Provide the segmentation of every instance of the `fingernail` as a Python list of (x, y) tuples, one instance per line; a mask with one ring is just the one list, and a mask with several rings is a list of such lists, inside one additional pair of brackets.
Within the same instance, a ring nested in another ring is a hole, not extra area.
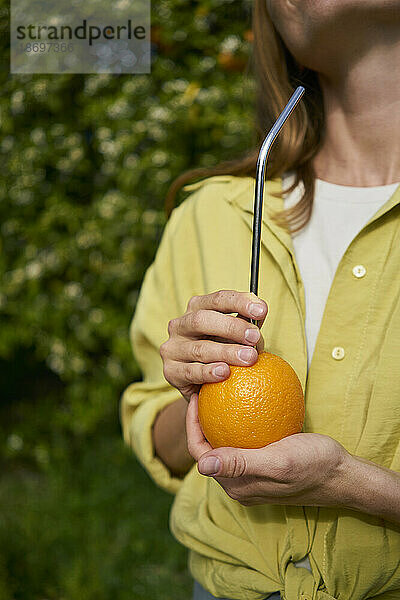
[(226, 371), (225, 367), (220, 365), (220, 366), (215, 367), (213, 371), (214, 375), (218, 377), (222, 377), (225, 376), (226, 372)]
[(249, 312), (255, 317), (259, 317), (263, 315), (264, 313), (264, 306), (260, 304), (252, 303), (251, 303), (249, 307)]
[(238, 355), (241, 360), (245, 362), (250, 362), (254, 357), (255, 350), (251, 348), (243, 348), (238, 351)]
[(245, 340), (251, 343), (257, 343), (260, 337), (260, 333), (259, 329), (253, 329), (255, 328), (251, 329), (247, 329), (245, 332)]
[(211, 475), (215, 474), (219, 471), (221, 464), (219, 459), (211, 456), (206, 458), (201, 461), (201, 465), (199, 462), (199, 472), (204, 475)]

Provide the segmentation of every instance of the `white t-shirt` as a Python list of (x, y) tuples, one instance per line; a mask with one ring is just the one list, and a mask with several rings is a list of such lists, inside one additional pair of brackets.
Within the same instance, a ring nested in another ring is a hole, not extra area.
[[(399, 184), (398, 183), (375, 187), (356, 187), (337, 185), (317, 179), (315, 183), (315, 191), (311, 218), (307, 225), (299, 232), (292, 234), (295, 256), (304, 285), (306, 314), (305, 327), (309, 368), (326, 302), (335, 273), (343, 254), (356, 235), (385, 202), (391, 197)], [(303, 187), (300, 183), (294, 191), (284, 197), (284, 207), (288, 208), (298, 202), (302, 193)], [(294, 173), (287, 173), (283, 178), (283, 189), (287, 188), (294, 180)], [(312, 570), (307, 555), (305, 558), (294, 563), (296, 567), (302, 567)]]
[[(306, 314), (305, 327), (307, 344), (308, 368), (310, 365), (325, 306), (337, 267), (346, 249), (358, 233), (383, 204), (392, 196), (399, 183), (374, 187), (357, 187), (337, 185), (317, 179), (315, 183), (315, 191), (311, 219), (301, 231), (292, 235), (295, 256), (304, 285)], [(297, 203), (301, 196), (303, 187), (301, 182), (293, 192), (284, 197), (284, 207), (288, 208)], [(283, 178), (283, 190), (294, 181), (294, 173), (287, 173)]]

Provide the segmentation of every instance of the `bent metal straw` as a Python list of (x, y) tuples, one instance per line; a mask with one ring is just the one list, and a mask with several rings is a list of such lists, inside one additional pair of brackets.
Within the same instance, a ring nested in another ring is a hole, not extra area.
[[(286, 106), (265, 138), (261, 147), (258, 158), (257, 165), (254, 208), (252, 244), (251, 276), (250, 287), (250, 292), (258, 295), (259, 262), (260, 254), (260, 244), (262, 215), (264, 184), (266, 169), (266, 165), (270, 151), (275, 140), (286, 121), (299, 102), (305, 91), (304, 87), (300, 86), (294, 92)], [(250, 322), (257, 325), (257, 320), (250, 318)]]

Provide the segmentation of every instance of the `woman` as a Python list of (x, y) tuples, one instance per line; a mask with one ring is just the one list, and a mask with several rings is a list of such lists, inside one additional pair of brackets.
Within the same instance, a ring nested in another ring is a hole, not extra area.
[[(195, 580), (194, 599), (221, 597), (242, 600), (273, 598), (312, 600), (379, 598), (385, 600), (400, 598), (400, 370), (397, 365), (400, 352), (400, 214), (400, 145), (398, 133), (400, 114), (400, 3), (396, 0), (338, 0), (334, 2), (282, 0), (259, 0), (254, 7), (255, 54), (259, 86), (259, 137), (265, 134), (299, 82), (306, 86), (306, 96), (285, 126), (271, 158), (264, 209), (258, 298), (248, 293), (254, 185), (255, 155), (215, 171), (217, 175), (185, 188), (193, 193), (172, 213), (153, 264), (146, 273), (131, 330), (133, 348), (145, 380), (131, 385), (122, 398), (122, 420), (125, 439), (158, 485), (176, 494), (170, 517), (171, 533), (189, 549), (189, 569)], [(306, 415), (303, 431), (259, 450), (212, 449), (202, 434), (197, 417), (197, 394), (203, 382), (221, 381), (229, 376), (229, 365), (252, 365), (265, 342), (266, 349), (285, 358), (294, 367), (305, 389)], [(259, 328), (248, 322), (257, 317)]]

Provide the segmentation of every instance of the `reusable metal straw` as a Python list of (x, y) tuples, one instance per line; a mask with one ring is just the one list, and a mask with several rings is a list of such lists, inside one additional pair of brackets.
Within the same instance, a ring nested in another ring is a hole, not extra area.
[[(270, 151), (275, 140), (284, 124), (299, 102), (305, 91), (304, 87), (298, 86), (284, 109), (262, 143), (258, 158), (257, 165), (253, 223), (252, 250), (250, 292), (258, 294), (259, 267), (262, 214), (265, 175), (266, 171), (266, 165)], [(257, 325), (257, 319), (250, 319), (250, 322)]]

